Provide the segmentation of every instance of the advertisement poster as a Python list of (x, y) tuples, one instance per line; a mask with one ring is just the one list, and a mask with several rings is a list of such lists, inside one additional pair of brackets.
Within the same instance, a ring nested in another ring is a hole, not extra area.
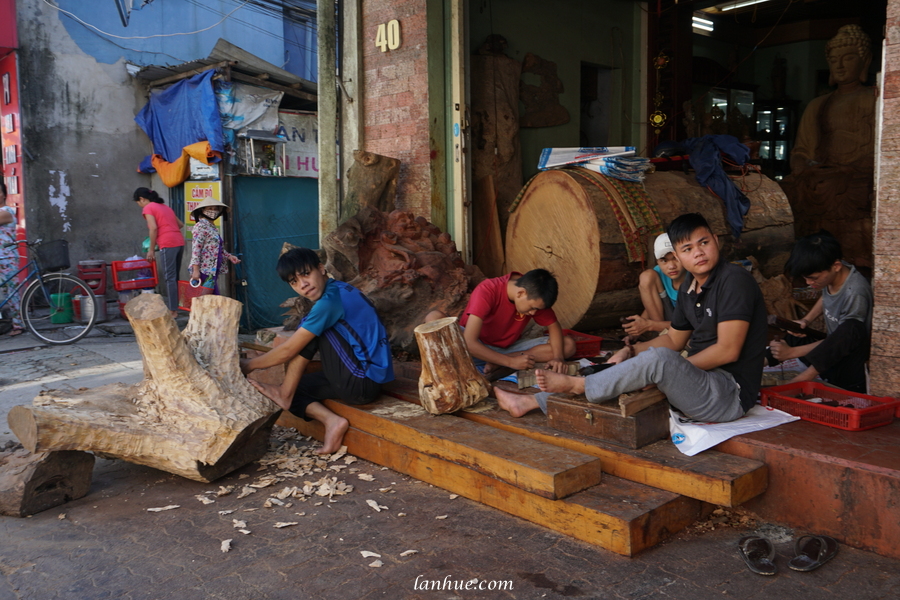
[[(221, 181), (187, 181), (184, 183), (185, 213), (185, 223), (186, 227), (185, 236), (185, 240), (192, 240), (192, 228), (195, 223), (191, 214), (202, 201), (208, 198), (212, 198), (221, 202)], [(221, 236), (222, 233), (222, 223), (223, 219), (220, 217), (214, 222)]]
[[(285, 155), (284, 176), (315, 178), (319, 178), (318, 157), (318, 134), (317, 113), (300, 111), (278, 111), (279, 127), (275, 133), (286, 140)], [(280, 152), (277, 159), (281, 161)]]

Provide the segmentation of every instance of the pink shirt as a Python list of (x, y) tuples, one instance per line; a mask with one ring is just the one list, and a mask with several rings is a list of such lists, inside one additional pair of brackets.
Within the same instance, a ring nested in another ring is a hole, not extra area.
[(146, 215), (152, 215), (156, 221), (157, 229), (157, 245), (161, 248), (166, 248), (184, 246), (185, 241), (178, 223), (178, 220), (173, 210), (164, 204), (151, 202), (143, 208), (142, 213), (146, 219)]

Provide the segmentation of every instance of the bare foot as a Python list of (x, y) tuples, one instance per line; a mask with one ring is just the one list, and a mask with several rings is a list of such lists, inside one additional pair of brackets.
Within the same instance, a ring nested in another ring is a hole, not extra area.
[(521, 394), (505, 390), (494, 386), (493, 391), (500, 407), (505, 410), (512, 416), (518, 418), (539, 407), (534, 396), (529, 394)]
[(584, 394), (584, 378), (559, 374), (549, 370), (537, 369), (535, 372), (538, 386), (543, 392), (558, 393)]
[(495, 370), (499, 368), (499, 366), (495, 364), (486, 362), (482, 368), (484, 370), (482, 371), (484, 375), (488, 375)]
[(281, 387), (277, 385), (260, 382), (252, 379), (247, 380), (259, 391), (265, 396), (271, 400), (284, 410), (289, 410), (293, 398), (286, 398), (283, 393)]
[(328, 420), (325, 424), (325, 433), (322, 447), (315, 451), (315, 454), (331, 454), (338, 451), (342, 445), (343, 437), (349, 427), (349, 422), (344, 418), (336, 415), (336, 418)]

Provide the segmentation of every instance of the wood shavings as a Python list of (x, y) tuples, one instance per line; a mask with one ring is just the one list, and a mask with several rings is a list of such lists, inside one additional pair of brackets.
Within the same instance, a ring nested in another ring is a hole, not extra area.
[(60, 520), (65, 520), (66, 518), (66, 513), (60, 513), (57, 518)]
[(453, 494), (449, 496), (449, 499), (453, 500), (459, 497), (459, 495), (457, 494)]
[(271, 508), (274, 506), (284, 506), (285, 504), (284, 502), (274, 497), (271, 497), (266, 500), (264, 504), (264, 508)]
[(239, 479), (245, 479), (250, 477), (250, 475), (248, 474), (240, 474), (239, 477)]
[(360, 551), (361, 554), (363, 558), (371, 558), (369, 557), (377, 558), (381, 558), (381, 555), (377, 553), (369, 551)]
[(241, 499), (250, 495), (257, 492), (257, 490), (253, 488), (248, 486), (244, 486), (242, 490), (236, 498)]
[(157, 512), (166, 511), (174, 509), (180, 508), (180, 505), (167, 505), (169, 506), (154, 508), (148, 508), (147, 511), (150, 512)]
[(295, 487), (285, 487), (274, 496), (281, 500), (291, 496), (296, 492), (297, 488)]
[(244, 511), (242, 512), (253, 512), (258, 510), (258, 508), (247, 508), (242, 510)]
[(232, 539), (226, 539), (221, 542), (220, 548), (223, 553), (228, 553), (231, 549), (231, 545)]
[(338, 451), (332, 454), (328, 461), (332, 462), (335, 461), (343, 457), (347, 452), (347, 446), (344, 445), (340, 447)]
[(411, 555), (416, 554), (419, 552), (416, 550), (407, 550), (399, 554), (402, 557), (410, 556)]
[(234, 490), (236, 486), (232, 485), (227, 486), (220, 486), (218, 492), (217, 490), (216, 495), (220, 497), (225, 496), (231, 494)]
[(215, 503), (215, 500), (213, 500), (204, 495), (200, 494), (202, 495), (195, 495), (195, 498), (199, 501), (205, 505)]
[(399, 517), (403, 517), (407, 516), (407, 514), (402, 512), (401, 512), (396, 515)]
[(233, 519), (233, 527), (235, 528), (242, 529), (247, 527), (247, 525), (246, 521), (241, 520), (237, 519)]
[(283, 528), (293, 526), (298, 524), (298, 522), (277, 522), (274, 526), (274, 528)]
[(260, 479), (253, 483), (249, 484), (249, 486), (254, 488), (261, 489), (272, 485), (278, 482), (277, 478), (273, 476), (269, 476)]
[(349, 455), (344, 457), (344, 462), (347, 466), (348, 465), (352, 464), (357, 461), (357, 458)]
[(367, 566), (374, 568), (379, 568), (383, 566), (383, 562), (380, 560), (376, 560), (371, 563)]
[(378, 491), (383, 493), (387, 493), (393, 490), (392, 489), (391, 487), (386, 487), (384, 488), (379, 488)]
[(446, 519), (449, 516), (447, 515), (442, 515), (440, 516), (436, 516), (435, 519), (440, 520)]
[(300, 516), (304, 516), (306, 515), (305, 511), (303, 512), (295, 513), (295, 515)]
[(218, 511), (218, 514), (224, 516), (228, 515), (236, 511), (234, 509), (230, 509), (228, 510), (222, 510)]
[(320, 506), (324, 503), (322, 502), (318, 502), (314, 503), (314, 506)]
[(374, 481), (375, 477), (370, 474), (366, 473), (360, 473), (356, 476), (360, 479), (366, 481)]
[(251, 531), (246, 529), (239, 529), (238, 531), (243, 534), (246, 535), (252, 534), (251, 533)]
[(381, 510), (386, 510), (389, 508), (388, 507), (381, 505), (380, 505), (374, 500), (369, 499), (365, 502), (377, 512), (381, 512)]

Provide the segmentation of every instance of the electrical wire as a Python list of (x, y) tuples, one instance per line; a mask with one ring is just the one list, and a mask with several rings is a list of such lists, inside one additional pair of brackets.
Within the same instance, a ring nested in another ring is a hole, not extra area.
[(95, 26), (88, 23), (79, 18), (74, 14), (50, 3), (49, 0), (42, 0), (45, 4), (66, 15), (83, 25), (98, 32), (103, 35), (114, 38), (121, 39), (147, 39), (163, 37), (170, 37), (188, 35), (192, 35), (212, 29), (219, 25), (231, 16), (235, 12), (246, 5), (250, 3), (250, 0), (246, 0), (240, 5), (222, 18), (220, 21), (208, 27), (196, 31), (165, 34), (157, 34), (146, 36), (121, 36), (109, 33), (101, 30)]

